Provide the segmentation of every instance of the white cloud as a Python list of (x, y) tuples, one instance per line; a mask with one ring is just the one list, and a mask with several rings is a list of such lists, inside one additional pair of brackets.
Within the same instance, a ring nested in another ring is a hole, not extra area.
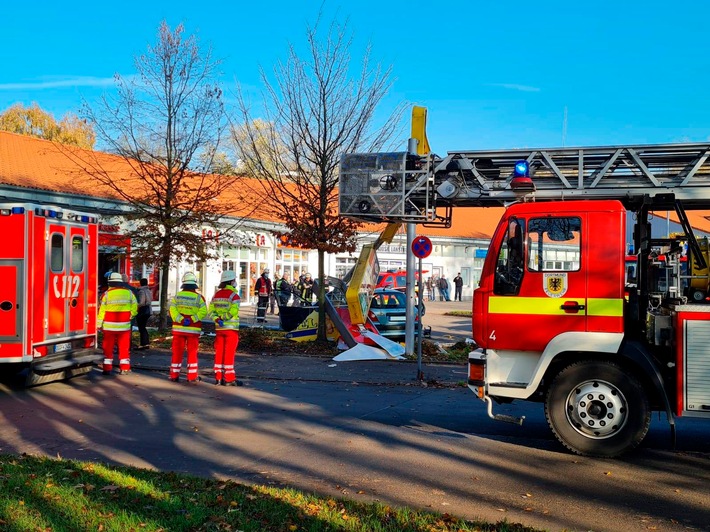
[(537, 87), (530, 86), (518, 84), (502, 83), (490, 84), (493, 86), (499, 87), (507, 89), (525, 92), (539, 92), (541, 89)]
[(47, 79), (34, 81), (11, 83), (0, 83), (0, 91), (19, 90), (40, 90), (67, 87), (97, 87), (114, 85), (114, 77), (105, 78), (85, 76), (76, 76), (67, 78)]

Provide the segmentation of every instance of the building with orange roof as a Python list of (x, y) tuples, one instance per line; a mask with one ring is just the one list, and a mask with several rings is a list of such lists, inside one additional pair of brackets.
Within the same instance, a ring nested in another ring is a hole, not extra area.
[[(130, 211), (130, 205), (120, 200), (112, 190), (94, 180), (80, 161), (99, 160), (102, 168), (126, 179), (131, 179), (131, 168), (123, 158), (114, 155), (58, 145), (52, 142), (0, 131), (0, 193), (3, 201), (33, 202), (78, 208), (97, 213), (101, 219), (100, 246), (100, 274), (111, 270), (126, 273), (136, 282), (140, 277), (147, 276), (157, 283), (157, 276), (152, 265), (131, 264), (130, 242), (121, 234), (125, 223), (120, 214)], [(204, 293), (211, 293), (217, 285), (221, 271), (228, 268), (236, 272), (240, 291), (247, 302), (251, 296), (253, 282), (263, 270), (268, 268), (272, 274), (288, 273), (293, 281), (300, 273), (316, 271), (317, 255), (316, 251), (288, 247), (276, 238), (276, 233), (286, 230), (282, 222), (263, 212), (250, 209), (233, 213), (233, 219), (224, 221), (227, 226), (239, 221), (239, 228), (223, 235), (220, 244), (220, 258), (207, 264), (182, 264), (169, 273), (171, 281), (169, 292), (175, 292), (185, 271), (197, 271)], [(431, 276), (445, 276), (451, 280), (459, 271), (464, 279), (464, 298), (470, 298), (479, 278), (490, 240), (504, 208), (455, 208), (451, 228), (418, 226), (416, 234), (428, 236), (434, 245), (433, 253), (423, 261), (423, 269)], [(405, 231), (401, 230), (390, 244), (383, 245), (378, 252), (381, 270), (404, 269), (408, 252)], [(341, 277), (356, 263), (358, 252), (335, 254), (326, 256), (326, 274)], [(710, 234), (710, 214), (704, 211), (688, 211), (688, 218), (694, 228), (704, 234)], [(382, 225), (368, 224), (361, 233), (360, 247), (379, 236)], [(655, 223), (667, 223), (670, 232), (680, 230), (675, 213), (660, 213)], [(215, 227), (204, 227), (204, 237), (215, 237), (222, 229)], [(240, 194), (248, 194), (251, 187), (240, 187)], [(67, 151), (80, 152), (81, 157), (70, 157)]]
[[(121, 215), (130, 210), (130, 205), (120, 199), (112, 189), (96, 181), (86, 166), (95, 161), (104, 169), (130, 182), (132, 170), (123, 158), (106, 153), (78, 149), (31, 137), (0, 131), (0, 191), (3, 201), (21, 201), (79, 208), (100, 214), (100, 275), (114, 270), (126, 274), (135, 282), (144, 275), (157, 285), (157, 275), (151, 265), (132, 264), (131, 259), (131, 242), (123, 236), (124, 222)], [(262, 211), (246, 210), (234, 213), (235, 218), (245, 217), (235, 229), (222, 239), (220, 260), (204, 265), (182, 264), (171, 273), (170, 291), (175, 291), (184, 272), (196, 268), (205, 292), (210, 294), (224, 268), (236, 270), (240, 290), (248, 302), (253, 281), (266, 268), (275, 274), (288, 273), (292, 280), (305, 271), (315, 272), (317, 259), (315, 251), (284, 246), (274, 235), (286, 229), (281, 222)], [(446, 274), (450, 278), (462, 269), (467, 278), (468, 296), (472, 293), (488, 242), (500, 215), (500, 209), (459, 209), (451, 229), (419, 227), (418, 232), (432, 238), (436, 248), (424, 267), (434, 275)], [(403, 231), (390, 244), (383, 246), (378, 253), (382, 269), (400, 269), (406, 265), (406, 237)], [(326, 275), (343, 276), (354, 264), (358, 256), (357, 252), (333, 255), (326, 258)], [(361, 237), (361, 245), (375, 239), (379, 234), (378, 226), (372, 224), (365, 227)], [(204, 227), (204, 237), (215, 237), (221, 229)], [(251, 187), (240, 187), (240, 194), (248, 193)]]

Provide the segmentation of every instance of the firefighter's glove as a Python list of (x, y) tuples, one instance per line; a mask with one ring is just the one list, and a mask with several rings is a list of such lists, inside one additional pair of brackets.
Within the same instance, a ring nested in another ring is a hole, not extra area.
[(217, 324), (221, 327), (225, 326), (224, 325), (224, 322), (221, 318), (217, 320)]
[(182, 321), (182, 325), (185, 326), (190, 326), (192, 323), (192, 319), (189, 317), (184, 317)]

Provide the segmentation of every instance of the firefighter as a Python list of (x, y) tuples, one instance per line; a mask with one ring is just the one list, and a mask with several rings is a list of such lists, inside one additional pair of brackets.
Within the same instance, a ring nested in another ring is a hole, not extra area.
[(233, 386), (242, 386), (242, 382), (236, 379), (236, 375), (234, 367), (235, 354), (239, 343), (239, 320), (240, 298), (234, 285), (235, 271), (224, 271), (221, 276), (219, 288), (211, 300), (209, 307), (209, 312), (215, 324), (216, 336), (214, 344), (215, 352), (214, 371), (216, 385)]
[(172, 358), (169, 379), (174, 382), (178, 382), (184, 353), (187, 348), (187, 383), (196, 383), (200, 380), (198, 374), (198, 360), (197, 356), (199, 340), (202, 325), (201, 321), (207, 314), (207, 306), (204, 297), (197, 291), (198, 287), (196, 276), (189, 272), (183, 276), (181, 289), (172, 300), (170, 306), (170, 312), (172, 323), (173, 340), (172, 345)]
[(119, 374), (130, 373), (130, 357), (131, 321), (137, 314), (137, 300), (131, 291), (123, 286), (123, 280), (120, 273), (112, 273), (109, 278), (109, 288), (101, 298), (100, 306), (97, 318), (97, 327), (103, 330), (103, 349), (104, 353), (103, 374), (110, 375), (113, 367), (113, 360), (114, 346), (118, 347), (119, 367)]
[(267, 306), (268, 308), (269, 300), (272, 290), (272, 283), (269, 277), (270, 269), (265, 269), (260, 277), (256, 281), (254, 287), (254, 294), (258, 297), (257, 304), (257, 322), (264, 322)]

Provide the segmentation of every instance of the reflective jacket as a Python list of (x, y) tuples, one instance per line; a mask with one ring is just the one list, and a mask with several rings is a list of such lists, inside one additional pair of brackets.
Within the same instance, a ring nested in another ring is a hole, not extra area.
[(137, 315), (137, 301), (132, 291), (126, 288), (118, 287), (110, 287), (101, 298), (100, 306), (97, 318), (98, 321), (97, 325), (105, 331), (131, 331), (131, 319)]
[[(240, 298), (235, 287), (228, 285), (216, 292), (211, 301), (209, 307), (209, 313), (214, 321), (216, 330), (239, 330), (239, 320)], [(224, 324), (220, 326), (218, 322), (221, 318)]]
[[(205, 299), (200, 293), (189, 290), (180, 290), (172, 300), (170, 306), (170, 313), (173, 324), (172, 327), (173, 332), (200, 334), (202, 325), (201, 321), (207, 314), (207, 307)], [(187, 326), (182, 324), (184, 318), (190, 318), (190, 322)]]

